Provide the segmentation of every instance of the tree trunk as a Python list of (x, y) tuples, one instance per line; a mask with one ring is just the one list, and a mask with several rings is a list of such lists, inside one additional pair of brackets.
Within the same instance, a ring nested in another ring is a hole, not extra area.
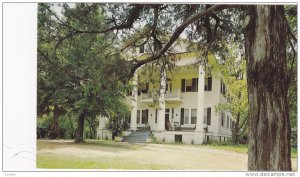
[(53, 123), (51, 128), (50, 137), (48, 138), (53, 139), (55, 139), (59, 137), (59, 128), (58, 119), (60, 115), (60, 110), (58, 106), (54, 106), (53, 121)]
[(240, 113), (238, 113), (237, 116), (236, 122), (232, 130), (232, 139), (233, 143), (237, 144), (238, 142), (239, 133), (240, 119)]
[(250, 20), (245, 29), (246, 52), (247, 58), (247, 74), (249, 105), (249, 133), (248, 156), (248, 169), (263, 171), (267, 170), (278, 171), (291, 171), (290, 148), (290, 126), (287, 94), (288, 88), (288, 81), (286, 61), (286, 29), (283, 6), (259, 5), (249, 7)]
[(84, 141), (83, 137), (84, 127), (84, 122), (86, 115), (86, 110), (82, 110), (84, 111), (80, 114), (78, 121), (77, 128), (76, 132), (75, 143), (83, 143)]

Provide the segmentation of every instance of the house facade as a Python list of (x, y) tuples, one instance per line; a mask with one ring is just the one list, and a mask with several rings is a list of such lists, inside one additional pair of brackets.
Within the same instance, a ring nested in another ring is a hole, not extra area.
[[(179, 52), (174, 55), (174, 69), (170, 70), (164, 68), (158, 65), (155, 74), (149, 75), (144, 67), (137, 70), (132, 80), (133, 89), (131, 93), (127, 96), (125, 100), (131, 111), (130, 120), (130, 131), (137, 131), (138, 129), (146, 127), (150, 129), (157, 141), (169, 143), (181, 142), (185, 144), (201, 144), (206, 141), (210, 140), (219, 141), (226, 141), (230, 139), (231, 135), (231, 129), (234, 123), (229, 112), (216, 113), (215, 106), (226, 101), (224, 96), (225, 92), (225, 87), (220, 78), (220, 74), (213, 74), (205, 70), (203, 66), (199, 64), (195, 64), (197, 60), (197, 56), (196, 52)], [(103, 130), (105, 126), (105, 118), (100, 118), (98, 131), (99, 137), (103, 137)], [(213, 55), (209, 55), (209, 62), (219, 63)], [(139, 58), (148, 57), (143, 51), (139, 50)], [(148, 78), (153, 77), (153, 79)]]

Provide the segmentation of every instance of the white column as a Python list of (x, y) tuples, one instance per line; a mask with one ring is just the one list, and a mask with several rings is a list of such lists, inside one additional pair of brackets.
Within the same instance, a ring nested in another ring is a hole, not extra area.
[(136, 71), (133, 77), (133, 82), (132, 80), (133, 88), (132, 92), (131, 109), (131, 117), (130, 126), (130, 130), (136, 131), (137, 129), (137, 107), (138, 91), (138, 75), (137, 71)]
[(204, 96), (205, 76), (205, 72), (204, 68), (200, 63), (199, 67), (198, 82), (197, 103), (197, 116), (196, 131), (198, 131), (203, 132), (203, 128), (204, 110)]
[(99, 116), (99, 129), (105, 129), (106, 119), (105, 117), (101, 116)]
[(163, 68), (161, 71), (160, 83), (159, 100), (158, 118), (158, 131), (164, 131), (165, 129), (165, 107), (166, 91), (166, 72)]

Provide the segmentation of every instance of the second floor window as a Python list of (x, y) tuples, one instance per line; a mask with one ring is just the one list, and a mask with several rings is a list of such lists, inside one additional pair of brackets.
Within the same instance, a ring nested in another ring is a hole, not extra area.
[(220, 91), (224, 96), (226, 94), (226, 90), (225, 85), (221, 79), (221, 84)]
[(198, 78), (194, 78), (190, 79), (182, 79), (181, 84), (181, 91), (184, 92), (197, 92), (198, 90)]
[(205, 91), (212, 91), (212, 77), (209, 77), (205, 78), (205, 89), (204, 87)]
[(142, 44), (139, 48), (139, 53), (141, 54), (145, 52), (144, 44), (143, 46)]

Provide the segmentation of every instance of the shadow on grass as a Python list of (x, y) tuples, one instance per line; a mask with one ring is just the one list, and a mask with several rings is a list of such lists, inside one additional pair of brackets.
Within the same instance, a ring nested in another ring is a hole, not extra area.
[(74, 142), (74, 140), (37, 140), (37, 150), (42, 150), (46, 149), (50, 150), (54, 150), (62, 148), (70, 148), (70, 147), (74, 148), (96, 150), (100, 150), (100, 149), (104, 151), (116, 152), (122, 150), (137, 150), (146, 145), (144, 144), (137, 144), (133, 143), (117, 142), (105, 140), (91, 140), (87, 139), (89, 140), (85, 140), (85, 142), (80, 144)]

